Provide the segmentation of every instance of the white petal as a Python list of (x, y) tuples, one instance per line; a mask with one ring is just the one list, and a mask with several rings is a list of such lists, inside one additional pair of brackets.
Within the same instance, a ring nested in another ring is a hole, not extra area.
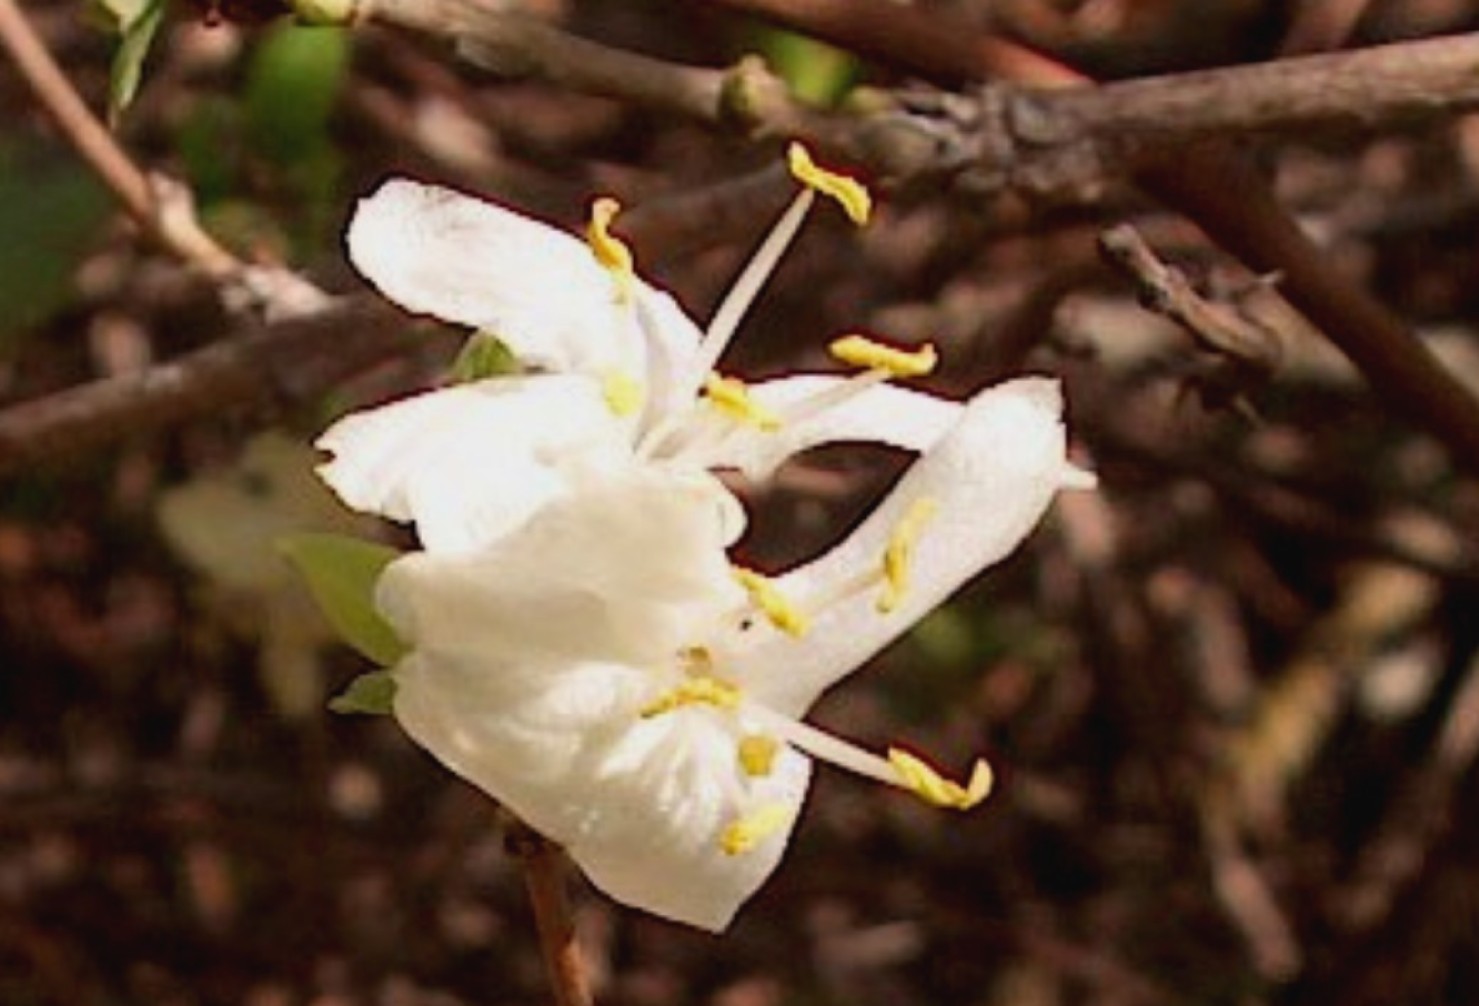
[[(588, 246), (559, 230), (502, 207), (449, 190), (395, 178), (359, 204), (346, 235), (349, 254), (357, 269), (389, 298), (411, 311), (498, 334), (523, 361), (557, 371), (603, 375), (615, 370), (645, 376), (648, 333), (637, 322), (630, 307), (619, 304), (614, 277), (596, 262)], [(677, 309), (663, 310), (663, 335), (698, 345), (697, 329)], [(639, 300), (661, 302), (668, 299), (634, 278), (633, 285)]]
[(1058, 490), (1079, 483), (1081, 474), (1065, 461), (1066, 439), (1061, 420), (1061, 394), (1056, 381), (1028, 377), (997, 386), (972, 399), (959, 423), (909, 470), (885, 500), (843, 543), (816, 561), (781, 577), (776, 585), (792, 599), (804, 603), (877, 568), (894, 528), (918, 499), (932, 498), (938, 508), (916, 543), (910, 565), (912, 586), (896, 609), (885, 616), (876, 610), (877, 589), (858, 593), (817, 613), (809, 633), (799, 641), (767, 632), (753, 644), (739, 643), (724, 665), (761, 703), (798, 717), (823, 690), (867, 660), (981, 570), (1007, 556), (1037, 524)]
[[(602, 806), (602, 818), (566, 841), (572, 856), (596, 886), (619, 902), (714, 932), (725, 930), (738, 910), (778, 865), (802, 806), (810, 777), (811, 761), (789, 748), (781, 748), (770, 776), (749, 782), (742, 806), (731, 797), (736, 756), (734, 736), (706, 721), (713, 718), (702, 711), (689, 711), (653, 722), (659, 733), (647, 738), (633, 731), (611, 752), (591, 783)], [(784, 824), (746, 852), (728, 855), (722, 848), (723, 833), (749, 809), (781, 808), (787, 816)]]
[(401, 639), (413, 648), (470, 662), (487, 652), (506, 660), (562, 658), (638, 663), (671, 661), (680, 648), (696, 643), (696, 629), (741, 604), (744, 592), (734, 583), (722, 545), (729, 533), (728, 493), (712, 477), (699, 473), (678, 473), (629, 463), (617, 471), (601, 473), (539, 509), (518, 530), (471, 554), (412, 553), (390, 564), (377, 585), (377, 604)]
[(319, 468), (320, 474), (350, 508), (416, 524), (424, 546), (433, 551), (467, 551), (500, 536), (567, 488), (561, 464), (584, 454), (625, 454), (626, 435), (607, 408), (595, 381), (573, 376), (541, 375), (496, 379), (434, 391), (345, 417), (323, 434), (316, 444), (335, 458)]
[[(537, 830), (565, 846), (597, 886), (619, 901), (680, 922), (719, 931), (778, 863), (806, 790), (810, 765), (804, 757), (784, 749), (771, 775), (757, 784), (742, 778), (737, 768), (733, 726), (713, 711), (698, 708), (646, 719), (638, 713), (652, 686), (648, 670), (609, 664), (507, 664), (494, 660), (470, 673), (443, 662), (412, 659), (397, 669), (396, 715), (409, 734), (455, 772), (494, 797)], [(790, 821), (747, 853), (727, 856), (721, 849), (722, 832), (748, 808), (775, 804), (790, 810)]]
[[(731, 434), (707, 461), (717, 467), (735, 467), (752, 479), (765, 479), (787, 458), (811, 447), (840, 442), (878, 443), (913, 451), (928, 450), (959, 418), (963, 407), (959, 403), (889, 384), (877, 384), (842, 398), (837, 404), (803, 415), (771, 432), (747, 426)], [(849, 386), (849, 379), (823, 375), (799, 375), (750, 385), (750, 394), (760, 405), (782, 416), (805, 405), (808, 400), (837, 392)], [(712, 416), (708, 422), (726, 421)]]

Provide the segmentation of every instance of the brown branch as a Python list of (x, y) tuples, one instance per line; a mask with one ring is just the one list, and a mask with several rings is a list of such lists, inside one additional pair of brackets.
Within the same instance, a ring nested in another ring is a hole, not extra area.
[(217, 416), (236, 408), (273, 402), (280, 405), (308, 402), (349, 375), (411, 344), (404, 316), (376, 299), (345, 300), (310, 316), (257, 327), (241, 337), (223, 340), (175, 360), (132, 374), (104, 379), (0, 410), (0, 477), (53, 464), (73, 462), (80, 452), (204, 416)]
[(454, 42), (464, 58), (506, 77), (536, 76), (552, 83), (591, 93), (619, 96), (644, 105), (699, 120), (714, 121), (723, 106), (723, 74), (709, 69), (684, 66), (612, 48), (570, 34), (528, 15), (500, 11), (499, 6), (474, 0), (356, 0), (352, 17), (359, 21), (383, 23)]
[(1400, 319), (1376, 299), (1330, 267), (1325, 255), (1283, 210), (1267, 184), (1247, 161), (1225, 157), (1219, 147), (1192, 151), (1182, 161), (1148, 170), (1140, 176), (1147, 187), (1192, 218), (1218, 243), (1256, 271), (1279, 274), (1279, 290), (1347, 356), (1363, 374), (1377, 398), (1445, 442), (1459, 467), (1479, 474), (1479, 402), (1417, 340)]
[(507, 832), (506, 846), (522, 865), (547, 973), (550, 978), (556, 1006), (594, 1006), (594, 1000), (583, 964), (565, 889), (565, 856), (560, 848), (519, 821), (512, 821)]
[(1479, 107), (1479, 33), (1398, 43), (1348, 52), (1302, 56), (1254, 64), (1135, 79), (1085, 88), (1062, 89), (1032, 96), (1033, 108), (1014, 111), (1021, 133), (1041, 144), (1061, 138), (1067, 144), (1093, 143), (1110, 149), (1111, 167), (1143, 154), (1206, 138), (1267, 132), (1300, 133), (1334, 127), (1387, 128)]
[(1171, 320), (1188, 333), (1205, 350), (1249, 368), (1249, 377), (1270, 376), (1277, 367), (1280, 348), (1273, 333), (1229, 304), (1210, 300), (1198, 293), (1182, 271), (1162, 261), (1132, 225), (1120, 224), (1100, 234), (1100, 249), (1107, 259), (1136, 283), (1142, 306)]
[[(1357, 365), (1377, 395), (1445, 442), (1460, 467), (1479, 473), (1479, 403), (1412, 337), (1401, 320), (1368, 293), (1332, 269), (1323, 252), (1302, 233), (1279, 204), (1268, 185), (1240, 154), (1221, 143), (1187, 150), (1169, 149), (1165, 160), (1138, 171), (1136, 181), (1200, 225), (1209, 236), (1257, 270), (1280, 273), (1286, 298)], [(905, 69), (948, 86), (965, 78), (984, 81), (1000, 69), (961, 40), (977, 36), (973, 26), (878, 0), (714, 0), (739, 12), (781, 14), (785, 24), (846, 48), (872, 52)], [(1371, 60), (1406, 73), (1425, 72), (1419, 63), (1430, 62), (1448, 79), (1454, 108), (1467, 107), (1473, 101), (1472, 67), (1479, 58), (1479, 36), (1462, 36), (1370, 50), (1357, 65), (1372, 69)], [(1392, 109), (1406, 115), (1437, 106), (1401, 85)], [(888, 44), (890, 36), (904, 39), (926, 29), (941, 41), (938, 52)], [(1332, 60), (1351, 60), (1353, 53), (1292, 61), (1329, 74)], [(1057, 75), (1060, 83), (1082, 83), (1086, 79), (1064, 66)], [(1344, 76), (1348, 85), (1337, 92), (1349, 99), (1363, 91)], [(1352, 107), (1336, 117), (1371, 123)], [(1182, 76), (1160, 78), (1160, 87), (1172, 87)], [(1254, 78), (1267, 81), (1269, 70), (1254, 68)], [(1042, 66), (1033, 71), (1034, 83), (1043, 82)], [(948, 44), (946, 35), (961, 36)]]

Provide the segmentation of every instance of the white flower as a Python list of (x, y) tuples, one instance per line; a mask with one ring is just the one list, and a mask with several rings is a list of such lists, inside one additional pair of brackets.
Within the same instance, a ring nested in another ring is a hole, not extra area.
[[(435, 551), (472, 551), (512, 529), (553, 498), (573, 490), (574, 471), (601, 470), (632, 459), (686, 472), (729, 467), (762, 478), (794, 452), (839, 439), (879, 442), (917, 451), (926, 449), (958, 419), (959, 404), (884, 384), (890, 377), (923, 374), (933, 363), (933, 349), (906, 354), (851, 337), (834, 342), (834, 353), (862, 370), (852, 377), (802, 374), (748, 386), (713, 370), (751, 301), (798, 229), (818, 190), (838, 196), (855, 216), (866, 215), (866, 195), (856, 184), (817, 169), (796, 147), (792, 167), (806, 184), (739, 278), (703, 334), (670, 299), (634, 275), (629, 250), (608, 232), (615, 203), (597, 200), (587, 243), (497, 205), (415, 182), (393, 179), (359, 205), (346, 239), (353, 263), (388, 297), (411, 310), (498, 335), (534, 372), (445, 388), (347, 417), (324, 434), (318, 445), (335, 456), (321, 473), (351, 507), (415, 524), (424, 546)], [(738, 534), (743, 516), (736, 511), (730, 532)]]
[(947, 782), (914, 755), (867, 753), (801, 721), (819, 694), (883, 647), (975, 573), (1009, 553), (1036, 524), (1058, 489), (1086, 481), (1066, 460), (1058, 386), (1047, 379), (1022, 379), (979, 395), (864, 523), (830, 553), (773, 581), (730, 567), (723, 551), (731, 534), (725, 492), (706, 474), (633, 463), (588, 475), (580, 492), (556, 496), (537, 509), (519, 529), (466, 553), (419, 552), (394, 561), (379, 581), (376, 603), (410, 650), (395, 668), (395, 714), (408, 732), (442, 762), (566, 848), (594, 883), (619, 901), (705, 929), (721, 930), (776, 865), (799, 812), (815, 757), (914, 792), (938, 805), (967, 808), (986, 796), (991, 774), (979, 761), (965, 786)]

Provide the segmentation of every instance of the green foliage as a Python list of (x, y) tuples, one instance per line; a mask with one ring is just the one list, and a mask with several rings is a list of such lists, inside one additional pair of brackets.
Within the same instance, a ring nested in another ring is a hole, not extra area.
[(845, 51), (801, 35), (780, 30), (765, 30), (760, 37), (759, 47), (767, 62), (801, 100), (823, 107), (835, 105), (849, 90), (857, 76), (859, 65), (855, 57)]
[(452, 378), (458, 383), (469, 383), (489, 378), (520, 373), (521, 366), (517, 358), (507, 345), (492, 333), (481, 331), (475, 333), (465, 341), (452, 367)]
[(396, 686), (395, 679), (390, 672), (381, 670), (362, 674), (353, 679), (344, 691), (330, 700), (329, 707), (331, 711), (341, 714), (387, 715), (392, 712)]
[(326, 133), (328, 121), (341, 92), (348, 66), (349, 44), (347, 35), (339, 30), (302, 27), (287, 22), (268, 31), (252, 53), (244, 96), (247, 129), (255, 150), (284, 164), (297, 159), (311, 148), (331, 146)]
[(110, 204), (106, 192), (84, 168), (70, 160), (55, 161), (45, 156), (23, 156), (12, 146), (0, 146), (0, 220), (6, 239), (0, 246), (0, 347), (9, 347), (15, 335), (46, 321), (71, 301), (75, 269), (108, 215)]
[(307, 236), (315, 242), (335, 217), (337, 189), (344, 161), (327, 128), (344, 86), (349, 65), (350, 41), (345, 31), (284, 23), (267, 32), (251, 56), (242, 100), (245, 137), (252, 154), (271, 162), (289, 193), (304, 204)]
[(384, 568), (401, 554), (393, 548), (347, 536), (315, 533), (292, 535), (278, 541), (279, 551), (298, 569), (326, 617), (346, 643), (380, 666), (394, 665), (407, 649), (375, 609), (373, 601), (374, 586)]
[(141, 82), (143, 66), (162, 21), (167, 0), (94, 0), (91, 11), (121, 38), (111, 66), (108, 113), (109, 121), (115, 124), (137, 94)]

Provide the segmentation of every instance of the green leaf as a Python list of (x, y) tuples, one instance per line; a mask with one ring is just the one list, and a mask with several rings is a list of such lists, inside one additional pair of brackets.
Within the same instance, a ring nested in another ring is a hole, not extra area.
[(345, 83), (350, 52), (348, 34), (337, 29), (305, 27), (287, 23), (270, 30), (252, 52), (244, 94), (246, 129), (255, 150), (281, 164), (292, 164), (302, 157), (305, 150), (327, 146), (326, 127)]
[(166, 0), (104, 0), (104, 8), (115, 17), (121, 41), (112, 61), (108, 113), (110, 123), (115, 123), (136, 96), (142, 77), (143, 65), (163, 19)]
[(390, 672), (381, 670), (362, 674), (353, 679), (344, 691), (330, 700), (328, 706), (331, 711), (342, 714), (388, 715), (392, 712), (396, 688), (395, 679)]
[(6, 237), (0, 244), (0, 355), (8, 354), (27, 330), (43, 324), (70, 305), (76, 297), (74, 274), (111, 213), (112, 203), (105, 189), (72, 158), (45, 149), (29, 148), (0, 139), (0, 229)]
[(394, 665), (408, 649), (376, 610), (373, 602), (374, 586), (386, 566), (401, 554), (395, 549), (361, 539), (333, 534), (312, 533), (287, 536), (277, 542), (278, 549), (301, 574), (326, 617), (346, 643), (380, 666)]
[(347, 79), (350, 53), (349, 33), (334, 28), (315, 28), (286, 23), (268, 31), (253, 50), (242, 97), (244, 139), (252, 156), (266, 160), (274, 170), (275, 180), (295, 201), (293, 238), (303, 250), (314, 249), (336, 228), (343, 202), (337, 197), (345, 160), (329, 131), (330, 121)]
[(489, 378), (521, 373), (522, 368), (518, 359), (509, 347), (494, 334), (484, 331), (477, 331), (465, 341), (452, 367), (452, 378), (457, 383), (470, 383)]
[(767, 61), (797, 97), (806, 102), (823, 107), (832, 107), (848, 92), (858, 74), (859, 63), (850, 53), (799, 34), (768, 28), (761, 36), (760, 48)]

